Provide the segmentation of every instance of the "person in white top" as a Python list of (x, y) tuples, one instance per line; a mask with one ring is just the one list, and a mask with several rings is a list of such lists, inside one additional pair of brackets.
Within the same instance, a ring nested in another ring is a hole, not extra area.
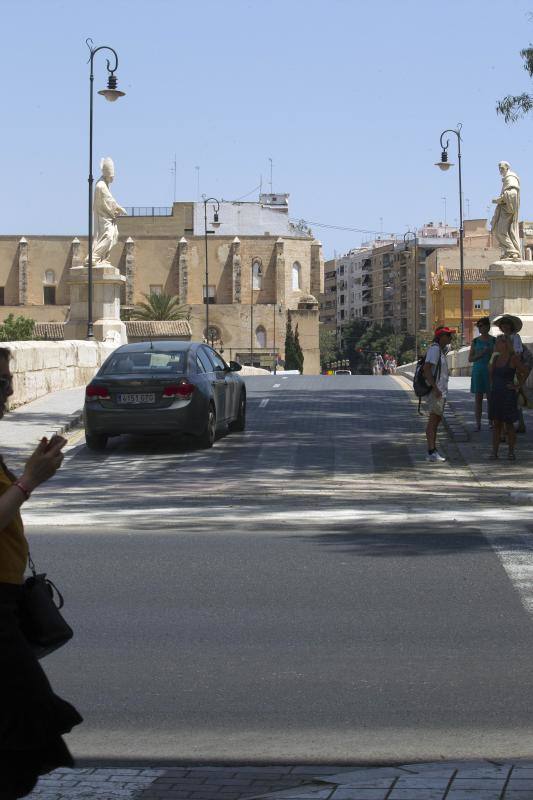
[(426, 434), (428, 450), (427, 460), (433, 463), (442, 462), (446, 460), (438, 451), (436, 446), (437, 430), (442, 419), (448, 390), (449, 372), (446, 354), (455, 330), (445, 326), (441, 326), (435, 330), (434, 340), (427, 352), (423, 372), (426, 383), (432, 387), (430, 392), (425, 399), (425, 403), (428, 414), (428, 421), (426, 429)]

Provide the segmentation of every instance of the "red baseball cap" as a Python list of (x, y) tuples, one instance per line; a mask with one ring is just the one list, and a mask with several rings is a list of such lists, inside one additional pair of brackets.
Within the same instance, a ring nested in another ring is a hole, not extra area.
[(456, 333), (456, 329), (454, 329), (444, 326), (443, 326), (436, 329), (434, 334), (436, 338), (439, 337), (444, 334), (450, 335), (450, 336)]

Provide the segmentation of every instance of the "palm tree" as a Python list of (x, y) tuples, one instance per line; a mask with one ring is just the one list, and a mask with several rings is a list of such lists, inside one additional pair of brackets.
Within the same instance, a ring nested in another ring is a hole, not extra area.
[(167, 294), (150, 293), (152, 294), (143, 294), (147, 302), (142, 302), (136, 305), (131, 314), (131, 320), (159, 320), (172, 321), (186, 319), (190, 310), (188, 306), (184, 305), (180, 305), (178, 297)]

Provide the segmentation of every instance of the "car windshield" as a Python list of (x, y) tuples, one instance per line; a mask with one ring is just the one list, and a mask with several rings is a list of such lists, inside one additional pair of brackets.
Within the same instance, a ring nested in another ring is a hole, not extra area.
[(185, 372), (186, 356), (186, 351), (163, 351), (151, 350), (127, 352), (113, 354), (105, 365), (101, 374), (111, 375), (116, 374), (148, 374), (153, 375), (160, 374), (161, 376)]

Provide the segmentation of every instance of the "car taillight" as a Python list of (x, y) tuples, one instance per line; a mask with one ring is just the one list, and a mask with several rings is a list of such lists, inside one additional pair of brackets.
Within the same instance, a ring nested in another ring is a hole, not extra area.
[(177, 397), (187, 399), (189, 399), (194, 391), (195, 386), (185, 379), (177, 384), (170, 385), (164, 388), (163, 393), (163, 397)]
[(86, 387), (86, 400), (102, 400), (100, 399), (110, 400), (110, 397), (108, 388), (104, 386), (96, 384), (91, 384)]

